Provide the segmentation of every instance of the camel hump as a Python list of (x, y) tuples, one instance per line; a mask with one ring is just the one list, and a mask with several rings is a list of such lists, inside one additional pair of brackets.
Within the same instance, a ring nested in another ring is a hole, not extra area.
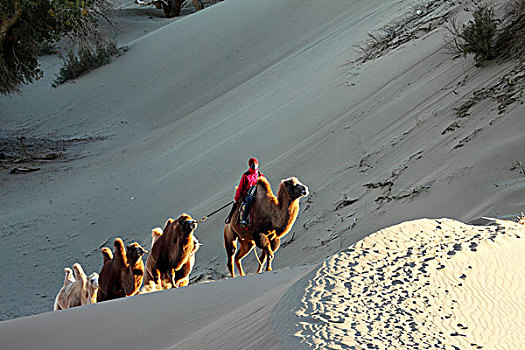
[(159, 227), (152, 229), (152, 239), (151, 248), (153, 248), (153, 246), (158, 239), (162, 235), (163, 231), (160, 227)]
[(113, 255), (110, 249), (106, 247), (103, 247), (101, 251), (103, 256), (103, 262), (106, 263), (108, 261), (112, 260), (113, 256)]
[(166, 222), (164, 228), (165, 231), (167, 227), (172, 224), (175, 220), (171, 218), (169, 218)]
[(265, 190), (267, 191), (272, 188), (270, 186), (270, 185), (268, 181), (265, 177), (259, 177), (257, 181), (257, 185), (261, 187)]
[(65, 275), (64, 280), (64, 286), (71, 282), (74, 282), (75, 280), (73, 276), (73, 272), (71, 268), (64, 268)]
[(162, 228), (158, 227), (155, 227), (157, 228), (152, 229), (152, 238), (155, 239), (159, 238), (161, 236), (163, 232)]
[(274, 198), (275, 196), (268, 181), (265, 177), (260, 177), (257, 182), (257, 197), (259, 198), (263, 198), (267, 197)]
[(120, 238), (116, 238), (114, 242), (114, 246), (115, 250), (119, 250), (124, 249), (124, 245), (122, 239)]
[(77, 280), (86, 280), (86, 276), (84, 271), (80, 264), (79, 263), (75, 263), (73, 266), (73, 270), (74, 278)]
[(121, 261), (123, 265), (127, 266), (127, 261), (125, 249), (124, 244), (121, 238), (116, 238), (114, 242), (114, 257)]

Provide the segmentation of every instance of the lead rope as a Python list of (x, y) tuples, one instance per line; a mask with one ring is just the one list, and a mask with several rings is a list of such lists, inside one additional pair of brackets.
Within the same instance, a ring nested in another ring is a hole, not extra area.
[(233, 200), (228, 203), (204, 217), (198, 221), (196, 222), (199, 223), (200, 223), (204, 221), (210, 217), (211, 216), (222, 210), (230, 205), (234, 203), (234, 200)]

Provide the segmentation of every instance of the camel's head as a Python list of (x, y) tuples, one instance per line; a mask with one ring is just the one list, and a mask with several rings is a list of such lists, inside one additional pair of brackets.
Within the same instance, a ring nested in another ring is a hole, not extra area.
[(183, 214), (177, 219), (177, 223), (180, 225), (181, 231), (183, 235), (188, 236), (192, 234), (193, 232), (197, 227), (197, 221), (192, 219), (190, 215), (184, 214)]
[(98, 281), (99, 279), (99, 274), (95, 272), (91, 274), (88, 278), (87, 285), (87, 287), (84, 292), (87, 300), (85, 300), (88, 304), (96, 302), (96, 299), (99, 287)]
[(98, 282), (99, 278), (99, 274), (95, 272), (88, 277), (88, 281), (89, 287), (93, 290), (94, 290), (98, 289), (99, 285)]
[(307, 196), (309, 194), (308, 189), (308, 187), (302, 184), (297, 178), (293, 177), (283, 180), (283, 184), (284, 184), (292, 200), (295, 200), (301, 197)]
[(135, 264), (144, 254), (148, 252), (136, 242), (135, 242), (127, 246), (126, 247), (126, 256), (129, 263)]

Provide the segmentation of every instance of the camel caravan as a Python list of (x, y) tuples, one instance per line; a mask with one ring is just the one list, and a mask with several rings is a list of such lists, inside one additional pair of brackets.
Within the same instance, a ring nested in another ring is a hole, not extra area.
[[(86, 276), (80, 264), (76, 263), (72, 268), (64, 268), (65, 276), (63, 285), (56, 297), (54, 307), (56, 311), (78, 306), (162, 290), (187, 286), (190, 280), (190, 274), (195, 264), (197, 251), (201, 245), (194, 234), (199, 222), (204, 221), (207, 217), (197, 221), (187, 214), (182, 214), (176, 220), (169, 218), (163, 228), (157, 227), (152, 230), (152, 242), (149, 252), (136, 242), (125, 246), (121, 238), (114, 239), (113, 250), (106, 247), (101, 248), (102, 266), (100, 272)], [(295, 177), (282, 180), (276, 196), (262, 173), (258, 171), (258, 161), (254, 158), (250, 158), (248, 171), (243, 174), (235, 195), (234, 204), (225, 222), (224, 231), (224, 242), (227, 258), (227, 266), (231, 277), (235, 277), (234, 264), (240, 276), (245, 276), (241, 261), (255, 246), (261, 250), (260, 258), (256, 255), (259, 265), (256, 272), (261, 273), (266, 263), (266, 271), (270, 271), (275, 252), (279, 249), (281, 238), (290, 231), (299, 213), (299, 199), (308, 195), (308, 188)], [(147, 257), (145, 265), (142, 258), (146, 253)]]

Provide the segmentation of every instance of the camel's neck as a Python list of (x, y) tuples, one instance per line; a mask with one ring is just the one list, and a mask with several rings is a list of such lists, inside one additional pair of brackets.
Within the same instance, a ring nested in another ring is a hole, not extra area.
[(276, 233), (279, 238), (287, 234), (297, 217), (299, 210), (299, 200), (297, 199), (292, 201), (290, 197), (286, 194), (283, 194), (281, 190), (278, 194), (278, 206), (277, 204), (278, 215), (275, 215), (273, 225), (276, 229)]
[(132, 260), (128, 260), (129, 263), (127, 267), (128, 270), (133, 271), (138, 268), (140, 268), (141, 262), (142, 262), (140, 257), (138, 259), (134, 261)]

